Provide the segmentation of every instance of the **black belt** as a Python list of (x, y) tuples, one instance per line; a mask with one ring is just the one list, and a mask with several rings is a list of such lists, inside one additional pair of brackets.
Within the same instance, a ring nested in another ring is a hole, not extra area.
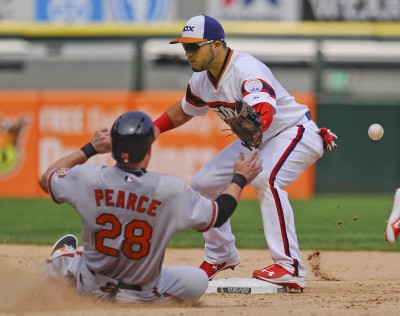
[[(119, 281), (116, 286), (120, 289), (131, 290), (138, 291), (142, 291), (142, 289), (141, 285), (137, 284), (127, 284), (121, 281)], [(95, 276), (95, 272), (88, 268), (88, 270), (93, 274), (91, 275)]]
[(307, 111), (305, 114), (305, 115), (308, 120), (308, 121), (312, 120), (310, 111)]
[(142, 289), (141, 285), (135, 284), (132, 285), (124, 283), (124, 282), (119, 281), (117, 285), (118, 288), (120, 289), (131, 290), (138, 291), (142, 291)]

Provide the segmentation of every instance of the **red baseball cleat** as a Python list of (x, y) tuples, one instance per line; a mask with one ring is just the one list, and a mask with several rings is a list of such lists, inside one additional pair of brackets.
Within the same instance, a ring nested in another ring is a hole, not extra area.
[(386, 234), (386, 240), (390, 243), (394, 243), (400, 233), (400, 189), (397, 189), (393, 199), (393, 208), (387, 223)]
[(295, 288), (303, 290), (306, 286), (305, 277), (295, 276), (280, 265), (278, 264), (273, 264), (271, 265), (259, 270), (255, 270), (253, 273), (253, 277), (257, 279), (269, 282), (275, 284), (292, 288)]
[(226, 269), (230, 269), (234, 270), (234, 269), (240, 262), (240, 258), (235, 258), (235, 259), (218, 264), (211, 264), (206, 261), (203, 261), (199, 268), (200, 268), (206, 272), (210, 281), (211, 281), (214, 276), (218, 273)]

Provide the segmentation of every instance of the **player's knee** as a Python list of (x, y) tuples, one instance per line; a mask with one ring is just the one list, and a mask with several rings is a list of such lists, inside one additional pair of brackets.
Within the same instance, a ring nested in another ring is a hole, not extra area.
[(198, 173), (197, 173), (192, 177), (191, 184), (192, 188), (198, 191), (203, 187), (203, 176)]
[(197, 277), (196, 275), (196, 280), (194, 283), (193, 281), (188, 284), (188, 293), (190, 297), (187, 298), (191, 299), (197, 299), (201, 297), (204, 294), (208, 287), (208, 278), (206, 274), (202, 269)]
[(252, 182), (251, 184), (257, 193), (258, 192), (263, 192), (268, 188), (269, 184), (269, 179), (271, 174), (269, 169), (267, 168), (265, 168)]
[(199, 192), (205, 196), (209, 198), (214, 199), (218, 196), (227, 185), (230, 181), (230, 177), (223, 178), (214, 170), (208, 169), (204, 171), (202, 169), (193, 176), (191, 185), (193, 189)]
[(199, 298), (204, 294), (208, 287), (208, 277), (206, 273), (201, 269), (195, 268), (190, 270), (188, 274), (181, 276), (183, 281), (185, 285), (185, 290), (182, 294), (181, 298), (191, 300), (195, 300)]
[(213, 191), (211, 183), (208, 181), (206, 176), (203, 175), (205, 174), (196, 173), (193, 177), (191, 183), (192, 188), (197, 191), (208, 197), (213, 197)]

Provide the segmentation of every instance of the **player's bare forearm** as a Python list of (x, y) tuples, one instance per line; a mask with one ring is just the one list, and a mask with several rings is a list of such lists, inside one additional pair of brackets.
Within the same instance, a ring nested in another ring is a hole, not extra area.
[(182, 106), (182, 101), (178, 101), (171, 106), (158, 118), (154, 121), (155, 133), (156, 138), (162, 133), (180, 126), (189, 121), (193, 116), (187, 114), (183, 111)]
[(193, 116), (186, 114), (183, 110), (181, 101), (177, 101), (179, 102), (174, 103), (171, 107), (166, 110), (166, 112), (171, 119), (174, 124), (175, 127), (178, 127), (184, 124), (193, 118)]

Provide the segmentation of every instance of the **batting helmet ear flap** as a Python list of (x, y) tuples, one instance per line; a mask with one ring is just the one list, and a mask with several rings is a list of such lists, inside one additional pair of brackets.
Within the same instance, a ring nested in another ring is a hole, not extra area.
[(112, 157), (117, 161), (123, 163), (136, 163), (142, 161), (149, 150), (155, 138), (154, 133), (154, 127), (153, 122), (149, 116), (143, 112), (139, 111), (132, 111), (121, 115), (114, 123), (111, 129), (111, 145)]

